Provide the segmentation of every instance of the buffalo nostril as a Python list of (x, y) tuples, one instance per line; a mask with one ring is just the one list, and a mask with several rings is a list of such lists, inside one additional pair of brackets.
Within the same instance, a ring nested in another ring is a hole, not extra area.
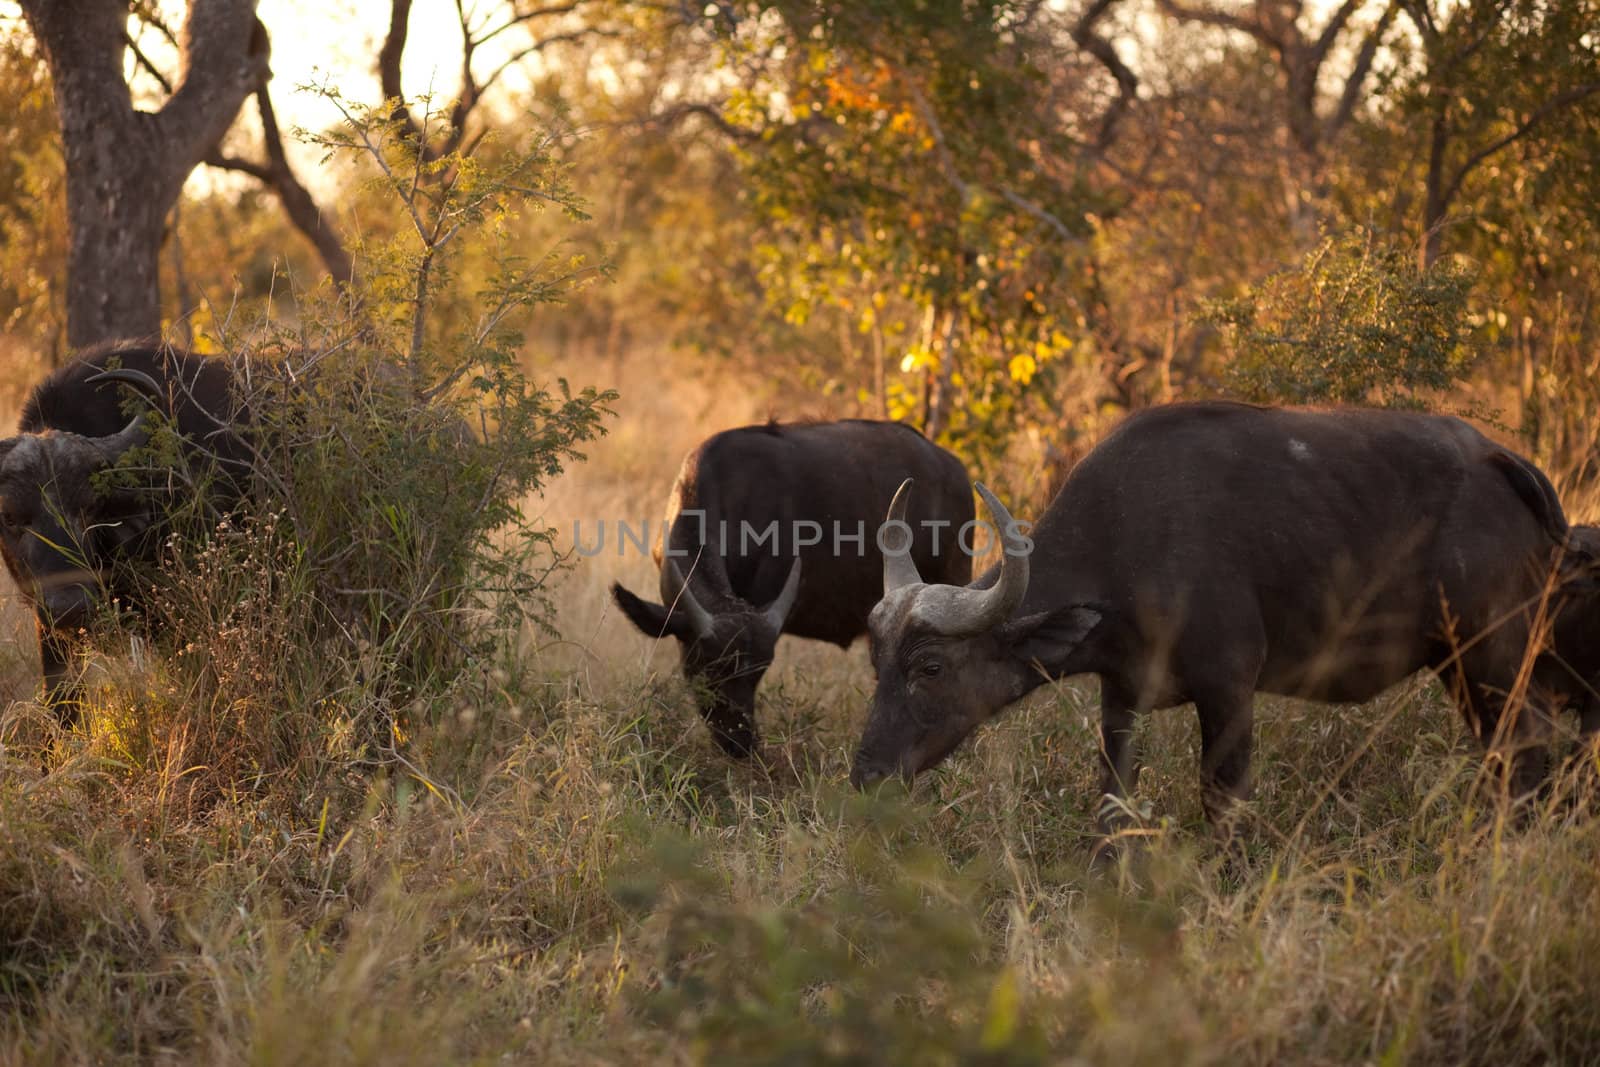
[(851, 785), (858, 790), (864, 790), (888, 777), (888, 772), (882, 767), (873, 765), (864, 761), (858, 756), (852, 767), (849, 778)]

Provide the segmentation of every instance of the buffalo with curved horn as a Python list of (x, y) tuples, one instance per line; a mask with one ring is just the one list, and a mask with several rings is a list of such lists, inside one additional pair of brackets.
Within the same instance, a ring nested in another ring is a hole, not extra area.
[[(241, 492), (238, 476), (249, 468), (249, 445), (232, 429), (246, 418), (235, 398), (233, 375), (225, 363), (161, 347), (125, 344), (99, 345), (57, 370), (32, 390), (24, 406), (17, 435), (0, 441), (0, 553), (19, 589), (36, 609), (46, 699), (66, 722), (74, 719), (79, 698), (68, 671), (73, 637), (86, 621), (99, 594), (110, 593), (136, 603), (137, 587), (125, 581), (126, 564), (153, 560), (159, 551), (163, 526), (174, 493), (206, 493), (210, 504), (226, 508)], [(158, 472), (157, 487), (102, 483), (98, 477), (148, 438), (147, 416), (150, 405), (168, 417), (182, 442), (183, 479)], [(125, 412), (123, 385), (133, 389), (146, 407), (131, 417)], [(194, 477), (203, 468), (220, 476)]]
[(614, 599), (628, 619), (649, 637), (678, 639), (684, 673), (696, 685), (700, 709), (719, 745), (731, 756), (747, 756), (756, 748), (755, 695), (782, 633), (846, 646), (866, 631), (866, 617), (877, 599), (885, 556), (878, 543), (880, 517), (900, 480), (911, 474), (924, 488), (910, 519), (910, 561), (941, 581), (966, 582), (972, 565), (957, 543), (974, 513), (966, 472), (956, 458), (902, 424), (848, 419), (838, 422), (751, 426), (718, 433), (688, 453), (670, 497), (664, 542), (653, 550), (660, 574), (660, 604), (643, 600), (618, 584), (612, 587)]
[[(978, 490), (1008, 540), (1003, 562), (967, 587), (946, 586), (902, 563), (885, 566), (882, 600), (870, 617), (877, 685), (851, 777), (859, 787), (896, 774), (909, 778), (939, 762), (985, 720), (1050, 679), (1095, 672), (1101, 679), (1104, 793), (1120, 797), (1137, 775), (1130, 737), (1137, 712), (1193, 701), (1200, 721), (1202, 794), (1209, 818), (1248, 793), (1254, 691), (1342, 702), (1362, 701), (1423, 667), (1438, 670), (1482, 742), (1511, 748), (1512, 788), (1524, 793), (1544, 777), (1543, 733), (1556, 695), (1573, 685), (1540, 650), (1537, 618), (1558, 558), (1573, 551), (1560, 503), (1544, 473), (1458, 419), (1408, 412), (1357, 409), (1312, 411), (1212, 402), (1164, 406), (1130, 416), (1077, 466), (1032, 532), (1031, 556), (1004, 506), (982, 487)], [(1536, 656), (1531, 686), (1517, 684), (1528, 654)], [(1508, 713), (1507, 696), (1527, 689), (1527, 702)]]

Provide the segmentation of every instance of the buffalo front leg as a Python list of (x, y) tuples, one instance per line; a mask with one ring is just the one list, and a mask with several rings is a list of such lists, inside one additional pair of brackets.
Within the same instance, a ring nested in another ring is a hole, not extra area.
[(1227, 818), (1236, 802), (1248, 799), (1250, 792), (1250, 764), (1253, 728), (1253, 693), (1249, 690), (1225, 690), (1209, 694), (1196, 694), (1196, 708), (1201, 728), (1201, 764), (1200, 771), (1202, 803), (1206, 818), (1219, 832), (1228, 835)]
[[(1507, 700), (1498, 687), (1467, 680), (1455, 694), (1470, 725), (1484, 749), (1486, 760), (1499, 762), (1510, 799), (1515, 801), (1536, 793), (1546, 782), (1549, 770), (1549, 737), (1552, 726), (1551, 717), (1530, 689), (1521, 700), (1514, 703)], [(1586, 703), (1583, 714), (1586, 721), (1591, 714)]]
[(1134, 739), (1134, 731), (1137, 717), (1133, 702), (1119, 685), (1108, 679), (1102, 679), (1102, 719), (1100, 731), (1100, 754), (1102, 769), (1102, 779), (1098, 818), (1102, 834), (1112, 835), (1126, 823), (1119, 805), (1136, 787), (1140, 766)]
[(71, 668), (74, 641), (68, 634), (47, 624), (42, 620), (37, 621), (41, 666), (44, 683), (44, 702), (55, 714), (60, 725), (68, 729), (75, 727), (81, 718), (82, 704), (81, 686)]

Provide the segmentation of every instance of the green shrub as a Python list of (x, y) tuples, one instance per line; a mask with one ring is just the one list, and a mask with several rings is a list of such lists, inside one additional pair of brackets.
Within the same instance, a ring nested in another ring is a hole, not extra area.
[[(524, 261), (497, 244), (495, 227), (516, 204), (555, 204), (582, 215), (543, 145), (426, 160), (381, 111), (349, 109), (343, 129), (319, 140), (332, 151), (357, 152), (375, 166), (377, 189), (393, 196), (402, 226), (358, 250), (365, 269), (348, 288), (299, 293), (294, 321), (266, 317), (240, 332), (201, 339), (231, 360), (250, 413), (254, 481), (243, 508), (219, 520), (213, 508), (186, 508), (151, 583), (153, 626), (166, 641), (131, 672), (123, 671), (91, 722), (96, 735), (128, 768), (154, 770), (160, 796), (197, 801), (281, 782), (302, 799), (340, 768), (398, 763), (435, 789), (448, 789), (423, 767), (418, 739), (443, 723), (469, 723), (525, 627), (553, 625), (544, 583), (563, 563), (551, 529), (529, 515), (524, 504), (598, 435), (614, 394), (533, 383), (519, 360), (520, 325), (530, 308), (563, 298), (593, 272), (576, 261)], [(172, 435), (160, 431), (133, 462), (166, 470), (179, 458)], [(473, 241), (492, 248), (487, 276), (456, 269)], [(125, 651), (126, 639), (113, 626), (106, 651)]]
[(1395, 246), (1379, 244), (1369, 235), (1354, 234), (1339, 238), (1325, 238), (1296, 269), (1277, 273), (1235, 298), (1207, 304), (1202, 317), (1221, 328), (1230, 359), (1225, 381), (1242, 395), (1257, 401), (1304, 403), (1378, 403), (1388, 406), (1422, 406), (1418, 391), (1446, 389), (1463, 377), (1471, 363), (1466, 306), (1473, 280), (1469, 272), (1446, 261), (1420, 270), (1411, 254)]

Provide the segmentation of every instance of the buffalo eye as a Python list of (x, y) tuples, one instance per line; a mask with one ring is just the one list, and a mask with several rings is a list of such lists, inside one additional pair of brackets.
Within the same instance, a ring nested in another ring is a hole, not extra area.
[(918, 670), (919, 674), (924, 677), (932, 677), (936, 676), (941, 672), (942, 666), (941, 662), (934, 660), (923, 663)]

